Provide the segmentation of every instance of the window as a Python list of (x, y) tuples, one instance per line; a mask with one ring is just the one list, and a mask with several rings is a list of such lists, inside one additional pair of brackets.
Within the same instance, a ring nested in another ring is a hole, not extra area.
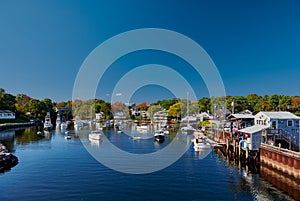
[(273, 121), (271, 121), (271, 128), (273, 129), (277, 129), (277, 121), (275, 120)]
[(293, 127), (293, 120), (288, 120), (287, 122), (287, 126), (291, 127), (292, 125)]

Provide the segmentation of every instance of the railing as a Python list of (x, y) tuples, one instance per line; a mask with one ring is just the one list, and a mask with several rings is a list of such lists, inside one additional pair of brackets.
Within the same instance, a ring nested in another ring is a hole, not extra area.
[[(297, 138), (297, 136), (293, 135), (286, 131), (282, 129), (267, 129), (267, 133), (269, 134), (278, 135), (282, 138), (283, 138), (289, 142), (294, 146), (300, 148), (299, 141)], [(299, 138), (299, 133), (297, 133), (298, 135), (298, 137)]]
[(262, 143), (261, 142), (261, 147), (264, 148), (271, 150), (280, 152), (285, 154), (296, 158), (300, 158), (300, 152), (297, 152), (285, 149), (271, 145), (266, 144)]

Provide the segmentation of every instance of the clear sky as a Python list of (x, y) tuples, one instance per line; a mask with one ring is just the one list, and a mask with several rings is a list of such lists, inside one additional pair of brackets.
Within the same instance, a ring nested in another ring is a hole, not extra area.
[[(184, 34), (198, 43), (206, 50), (216, 65), (223, 80), (227, 95), (246, 95), (252, 93), (256, 93), (260, 95), (273, 94), (300, 95), (300, 1), (270, 1), (238, 1), (216, 1), (212, 0), (178, 1), (161, 1), (157, 0), (145, 1), (93, 1), (41, 0), (31, 1), (0, 0), (0, 87), (13, 94), (24, 93), (37, 99), (50, 98), (54, 101), (65, 101), (71, 99), (74, 81), (82, 63), (92, 50), (106, 40), (120, 33), (134, 29), (154, 27), (172, 30)], [(160, 52), (151, 53), (144, 51), (131, 54), (115, 62), (102, 80), (101, 89), (97, 93), (98, 98), (104, 98), (112, 92), (115, 82), (127, 72), (137, 66), (153, 62), (171, 66), (186, 64), (171, 55), (166, 55)], [(156, 86), (149, 86), (138, 90), (131, 101), (138, 102), (144, 100), (148, 102), (173, 96), (171, 92)], [(182, 72), (197, 89), (197, 97), (208, 96), (203, 81), (190, 70)]]

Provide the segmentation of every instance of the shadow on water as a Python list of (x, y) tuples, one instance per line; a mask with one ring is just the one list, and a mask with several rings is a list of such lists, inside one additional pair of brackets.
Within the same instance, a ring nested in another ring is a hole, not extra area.
[(0, 172), (4, 172), (4, 170), (6, 171), (18, 164), (18, 160), (17, 156), (12, 155), (16, 152), (16, 145), (26, 145), (32, 143), (36, 143), (38, 142), (47, 140), (48, 142), (51, 138), (51, 133), (49, 132), (43, 132), (43, 135), (37, 135), (37, 131), (43, 130), (41, 129), (43, 128), (38, 126), (34, 126), (32, 127), (18, 128), (6, 130), (0, 132), (0, 144), (4, 145), (8, 153), (13, 153), (10, 155), (5, 157), (5, 159), (1, 157), (1, 167), (5, 166), (5, 168), (0, 168)]
[[(282, 194), (287, 196), (285, 197), (281, 195), (277, 195), (282, 199), (287, 200), (300, 200), (300, 181), (298, 181), (294, 178), (284, 174), (274, 169), (260, 163), (255, 163), (247, 164), (246, 161), (241, 160), (233, 154), (226, 154), (225, 150), (219, 149), (214, 149), (214, 153), (218, 155), (226, 164), (236, 168), (241, 171), (243, 177), (247, 183), (257, 183), (253, 182), (259, 178), (263, 181), (259, 187), (263, 189), (268, 192), (273, 192), (274, 195), (278, 189)], [(245, 188), (251, 187), (242, 181), (243, 184), (239, 186)]]
[(299, 179), (298, 181), (294, 178), (284, 174), (278, 171), (267, 166), (262, 164), (260, 168), (260, 177), (271, 184), (278, 189), (286, 193), (292, 197), (296, 200), (300, 200), (300, 183)]

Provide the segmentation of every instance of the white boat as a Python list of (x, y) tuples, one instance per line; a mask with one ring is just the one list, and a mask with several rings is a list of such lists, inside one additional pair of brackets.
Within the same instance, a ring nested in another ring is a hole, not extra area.
[(82, 124), (79, 122), (75, 121), (74, 124), (74, 129), (77, 130), (78, 130), (82, 128)]
[(194, 141), (194, 150), (196, 151), (211, 150), (212, 148), (211, 144), (204, 138), (196, 138), (192, 141)]
[(58, 127), (59, 129), (61, 122), (60, 114), (57, 114), (56, 125), (57, 129)]
[(155, 131), (154, 138), (155, 141), (159, 142), (163, 142), (165, 139), (165, 134), (163, 130), (157, 130), (159, 131)]
[(72, 138), (70, 137), (72, 136), (68, 135), (64, 137), (66, 138), (64, 139), (68, 139), (67, 140)]
[(133, 140), (140, 140), (142, 138), (139, 136), (135, 136), (131, 138), (133, 138)]
[(146, 123), (142, 123), (141, 125), (136, 127), (138, 130), (148, 130), (148, 127)]
[(187, 124), (186, 126), (181, 128), (182, 133), (185, 134), (194, 134), (195, 129), (189, 124), (189, 107), (188, 92), (187, 95)]
[(195, 130), (193, 127), (188, 124), (187, 126), (181, 128), (182, 133), (185, 134), (194, 134)]
[(60, 125), (61, 130), (63, 130), (67, 128), (67, 123), (66, 122), (62, 122)]
[(45, 115), (44, 129), (45, 130), (50, 130), (53, 126), (51, 122), (50, 113), (51, 112), (47, 112), (46, 117)]
[(89, 135), (89, 139), (96, 140), (101, 140), (102, 139), (102, 135), (101, 131), (92, 131)]

